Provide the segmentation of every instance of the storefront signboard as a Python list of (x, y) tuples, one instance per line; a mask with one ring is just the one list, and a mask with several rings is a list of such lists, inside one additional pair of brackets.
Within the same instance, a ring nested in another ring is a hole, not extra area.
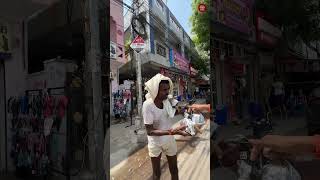
[(110, 41), (110, 58), (112, 59), (116, 59), (117, 57), (117, 55), (116, 48), (117, 50), (116, 45), (114, 42)]
[(271, 46), (275, 45), (282, 36), (282, 31), (277, 27), (270, 22), (266, 16), (261, 12), (257, 12), (256, 15), (256, 28), (257, 34), (256, 32), (257, 37), (257, 41)]
[(229, 27), (235, 30), (243, 33), (248, 34), (250, 33), (251, 21), (251, 15), (253, 4), (253, 0), (214, 0), (214, 9), (216, 20), (216, 21)]
[(170, 49), (170, 53), (169, 58), (171, 67), (174, 67), (180, 70), (189, 74), (190, 74), (189, 61), (186, 59), (176, 51), (172, 49)]

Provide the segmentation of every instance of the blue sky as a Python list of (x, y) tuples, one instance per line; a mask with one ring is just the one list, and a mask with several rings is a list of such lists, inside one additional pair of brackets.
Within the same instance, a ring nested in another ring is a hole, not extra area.
[[(191, 24), (189, 21), (189, 19), (192, 14), (192, 10), (191, 3), (192, 5), (192, 0), (167, 0), (167, 5), (170, 10), (174, 15), (177, 19), (181, 25), (183, 27), (190, 37), (191, 37)], [(165, 3), (165, 0), (164, 1)]]
[[(192, 0), (164, 0), (162, 1), (165, 2), (167, 1), (167, 5), (170, 10), (174, 15), (177, 19), (183, 28), (188, 34), (191, 38), (191, 23), (189, 23), (189, 19), (192, 14), (192, 7), (191, 9)], [(131, 6), (132, 0), (123, 0), (123, 2)], [(124, 13), (127, 12), (127, 8), (124, 7)]]

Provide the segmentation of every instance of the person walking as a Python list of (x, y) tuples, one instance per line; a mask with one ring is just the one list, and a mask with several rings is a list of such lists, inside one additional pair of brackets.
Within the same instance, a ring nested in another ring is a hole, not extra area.
[(168, 94), (172, 95), (173, 87), (171, 79), (167, 77), (160, 74), (157, 74), (145, 83), (145, 89), (148, 93), (146, 95), (146, 100), (144, 101), (142, 110), (143, 118), (147, 133), (148, 141), (148, 150), (152, 165), (153, 173), (153, 180), (159, 180), (161, 175), (161, 169), (160, 165), (162, 153), (166, 155), (172, 180), (177, 180), (179, 179), (177, 163), (177, 145), (175, 139), (173, 135), (189, 136), (190, 135), (183, 130), (187, 127), (185, 125), (181, 125), (173, 129), (171, 128), (173, 124), (169, 119), (173, 117), (177, 114), (182, 112), (173, 106), (172, 102), (168, 98)]

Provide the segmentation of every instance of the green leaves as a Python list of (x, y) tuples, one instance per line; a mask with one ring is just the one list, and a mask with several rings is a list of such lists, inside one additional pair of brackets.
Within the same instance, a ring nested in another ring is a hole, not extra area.
[[(210, 40), (209, 42), (210, 36), (210, 22), (210, 13), (212, 12), (212, 8), (210, 5), (210, 0), (193, 0), (192, 3), (192, 16), (190, 17), (190, 21), (192, 25), (192, 29), (191, 30), (193, 34), (197, 36), (197, 42), (195, 42), (196, 45), (203, 44), (201, 45), (205, 48), (203, 49), (209, 50)], [(201, 2), (202, 3), (206, 4), (207, 8), (207, 11), (203, 13), (200, 13), (198, 10), (198, 6)]]
[[(191, 30), (193, 35), (192, 40), (194, 42), (198, 56), (194, 62), (191, 62), (198, 71), (199, 69), (199, 73), (207, 75), (209, 72), (210, 60), (209, 54), (210, 44), (210, 15), (212, 12), (212, 8), (210, 5), (211, 0), (193, 0), (192, 3), (192, 15), (190, 18), (190, 22), (192, 26)], [(198, 12), (198, 6), (200, 3), (204, 3), (207, 7), (207, 11), (203, 13)]]

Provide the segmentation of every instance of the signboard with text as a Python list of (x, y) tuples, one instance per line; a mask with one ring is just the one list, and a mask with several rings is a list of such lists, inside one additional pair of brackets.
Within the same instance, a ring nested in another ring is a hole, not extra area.
[(131, 48), (138, 52), (139, 52), (145, 48), (145, 46), (146, 46), (144, 41), (142, 37), (138, 36), (132, 41), (132, 42), (130, 46)]
[(256, 15), (256, 31), (257, 31), (256, 35), (257, 41), (268, 45), (274, 46), (282, 36), (282, 31), (277, 27), (271, 23), (268, 17), (261, 12), (257, 12)]
[(252, 24), (251, 21), (251, 14), (253, 6), (253, 0), (214, 0), (213, 5), (214, 3), (214, 10), (217, 23), (218, 22), (235, 30), (243, 33), (248, 34), (250, 33), (250, 28)]
[(114, 42), (110, 41), (110, 58), (112, 59), (116, 59), (117, 57), (116, 44)]
[(170, 63), (171, 67), (174, 67), (180, 70), (189, 74), (190, 72), (189, 61), (181, 55), (176, 51), (172, 49), (170, 49), (169, 56)]

